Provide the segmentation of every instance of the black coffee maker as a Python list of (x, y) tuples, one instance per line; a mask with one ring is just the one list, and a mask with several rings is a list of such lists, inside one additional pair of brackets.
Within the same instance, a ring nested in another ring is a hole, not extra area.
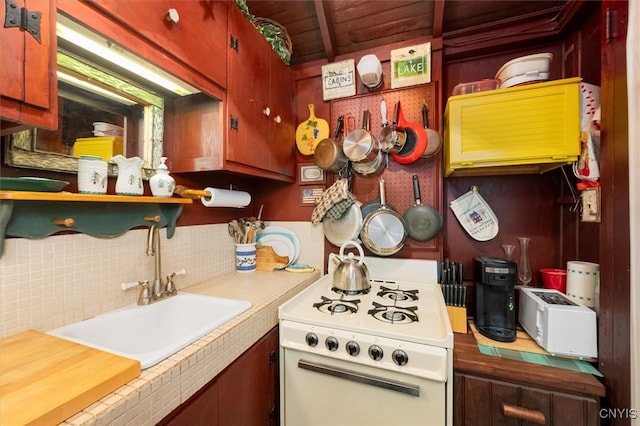
[(516, 322), (514, 290), (517, 278), (517, 267), (515, 262), (493, 257), (482, 256), (474, 258), (474, 273), (476, 284), (476, 325), (481, 334), (491, 339), (502, 342), (513, 342), (516, 338)]

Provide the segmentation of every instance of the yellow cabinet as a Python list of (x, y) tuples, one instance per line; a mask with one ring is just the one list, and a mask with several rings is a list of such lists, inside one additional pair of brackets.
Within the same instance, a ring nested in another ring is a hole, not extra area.
[(541, 173), (576, 161), (580, 152), (580, 78), (570, 78), (450, 97), (447, 103), (445, 114), (445, 146), (444, 150), (445, 176), (466, 176)]

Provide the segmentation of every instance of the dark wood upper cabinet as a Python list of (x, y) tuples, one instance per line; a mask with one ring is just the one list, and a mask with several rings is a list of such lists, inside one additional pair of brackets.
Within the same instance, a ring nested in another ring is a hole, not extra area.
[(2, 135), (25, 128), (35, 126), (50, 129), (57, 128), (58, 112), (56, 66), (55, 8), (57, 3), (53, 0), (11, 0), (0, 3), (0, 16), (7, 21), (15, 21), (19, 25), (21, 14), (27, 17), (27, 28), (37, 28), (37, 36), (20, 26), (0, 27), (0, 49), (2, 56), (0, 63), (0, 111)]

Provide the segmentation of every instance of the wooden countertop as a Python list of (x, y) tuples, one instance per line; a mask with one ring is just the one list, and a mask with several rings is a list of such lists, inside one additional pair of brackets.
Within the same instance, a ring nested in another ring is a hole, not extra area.
[(467, 334), (454, 333), (454, 372), (471, 374), (520, 383), (524, 385), (538, 386), (553, 390), (590, 395), (605, 396), (605, 386), (591, 374), (570, 370), (485, 355), (479, 351), (476, 340), (472, 332), (468, 330)]

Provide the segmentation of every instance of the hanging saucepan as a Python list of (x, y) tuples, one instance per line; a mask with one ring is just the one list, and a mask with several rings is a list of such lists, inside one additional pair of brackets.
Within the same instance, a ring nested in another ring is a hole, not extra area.
[(344, 116), (340, 115), (338, 118), (335, 133), (333, 138), (328, 138), (321, 140), (315, 148), (314, 155), (315, 164), (323, 170), (334, 172), (338, 172), (344, 168), (348, 161), (342, 149), (342, 144), (338, 141), (344, 124)]
[(412, 122), (408, 122), (404, 117), (400, 103), (398, 106), (398, 127), (404, 129), (407, 135), (405, 144), (401, 150), (396, 154), (392, 154), (392, 158), (398, 163), (403, 164), (409, 164), (414, 162), (421, 157), (427, 145), (427, 136), (423, 126)]
[(372, 175), (377, 173), (383, 169), (384, 163), (384, 152), (379, 149), (379, 141), (370, 133), (370, 115), (367, 109), (363, 118), (363, 128), (370, 134), (376, 148), (377, 154), (373, 160), (357, 162), (353, 163), (353, 170), (361, 175)]
[[(400, 101), (395, 104), (394, 109), (393, 121), (391, 126), (383, 127), (379, 139), (380, 146), (383, 151), (390, 154), (395, 154), (400, 152), (404, 146), (407, 138), (405, 130), (401, 128), (398, 128), (398, 118)], [(384, 108), (381, 101), (381, 111), (384, 115), (386, 110), (386, 102)]]
[(368, 110), (363, 111), (362, 128), (354, 129), (347, 134), (343, 143), (343, 150), (348, 159), (354, 163), (370, 163), (376, 159), (379, 151), (379, 146), (377, 138), (368, 130), (369, 126), (369, 120), (370, 114)]
[(418, 177), (415, 173), (413, 176), (413, 190), (416, 203), (405, 212), (403, 217), (406, 224), (409, 237), (417, 241), (427, 241), (432, 239), (441, 231), (443, 222), (440, 213), (432, 206), (421, 204), (420, 190), (419, 186)]
[(439, 132), (429, 127), (428, 112), (428, 108), (426, 104), (427, 103), (423, 103), (422, 112), (423, 123), (427, 136), (427, 147), (421, 157), (430, 158), (436, 155), (440, 151), (442, 144), (442, 139)]
[(407, 236), (406, 226), (403, 217), (398, 213), (385, 205), (385, 197), (384, 180), (380, 180), (380, 193), (381, 205), (379, 209), (369, 214), (365, 217), (361, 233), (361, 239), (366, 248), (376, 255), (383, 256), (389, 256), (398, 252), (403, 246)]
[[(361, 230), (363, 221), (363, 215), (360, 207), (362, 203), (356, 200), (338, 220), (325, 220), (322, 222), (325, 236), (330, 243), (339, 247), (345, 242), (351, 240), (357, 240)], [(346, 169), (340, 172), (340, 177), (347, 177), (349, 180), (349, 184), (351, 184), (351, 175), (348, 164)]]

